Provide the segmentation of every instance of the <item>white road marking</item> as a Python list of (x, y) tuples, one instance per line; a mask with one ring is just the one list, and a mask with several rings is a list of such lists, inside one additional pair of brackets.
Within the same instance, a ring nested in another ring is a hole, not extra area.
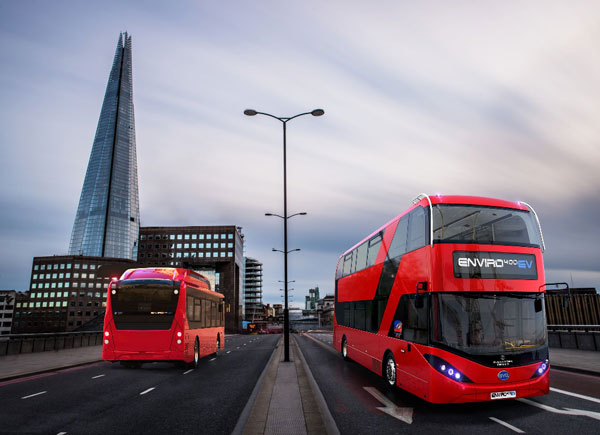
[(68, 433), (66, 432), (60, 432), (56, 435), (65, 435)]
[(551, 391), (575, 397), (582, 399), (591, 401), (596, 403), (600, 403), (600, 399), (571, 392), (551, 387), (550, 388)]
[(568, 415), (575, 415), (586, 416), (595, 419), (600, 420), (600, 413), (598, 412), (566, 408), (563, 410), (559, 409), (546, 405), (527, 399), (522, 398), (520, 399), (516, 399), (522, 402), (539, 408), (547, 411), (559, 414)]
[(524, 431), (510, 424), (499, 419), (493, 417), (489, 417), (489, 419), (506, 427), (512, 430), (517, 433), (525, 433)]
[(239, 347), (239, 346), (235, 348), (237, 349), (241, 348)]
[(217, 358), (213, 358), (208, 361), (213, 361)]
[(152, 387), (140, 393), (139, 395), (144, 395), (150, 392), (156, 388), (157, 387)]
[(191, 369), (187, 370), (187, 371), (182, 374), (185, 375), (193, 371), (195, 369)]
[(96, 379), (102, 377), (106, 376), (104, 375), (106, 374), (100, 374), (102, 375), (98, 375), (91, 378), (94, 379)]
[(26, 399), (37, 396), (47, 393), (47, 391), (44, 391), (30, 395), (22, 397), (21, 399)]
[(228, 354), (232, 351), (227, 351), (226, 354)]
[(246, 343), (242, 344), (245, 346), (248, 344)]
[(393, 402), (383, 395), (380, 391), (373, 387), (362, 387), (364, 389), (385, 406), (375, 408), (391, 416), (408, 424), (412, 424), (413, 420), (413, 408), (397, 407)]

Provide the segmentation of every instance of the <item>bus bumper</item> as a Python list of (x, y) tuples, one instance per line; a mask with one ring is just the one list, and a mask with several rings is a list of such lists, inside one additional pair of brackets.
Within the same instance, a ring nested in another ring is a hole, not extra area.
[(181, 361), (185, 359), (184, 351), (173, 351), (169, 350), (165, 351), (154, 351), (150, 352), (136, 351), (116, 351), (107, 349), (103, 349), (103, 355), (102, 359), (106, 361)]
[[(508, 398), (517, 398), (530, 397), (544, 395), (549, 393), (549, 370), (538, 378), (528, 380), (519, 382), (491, 384), (461, 383), (453, 381), (440, 374), (434, 373), (431, 385), (429, 397), (425, 399), (433, 403), (455, 403), (474, 402), (504, 400)], [(492, 398), (493, 395), (498, 398)]]

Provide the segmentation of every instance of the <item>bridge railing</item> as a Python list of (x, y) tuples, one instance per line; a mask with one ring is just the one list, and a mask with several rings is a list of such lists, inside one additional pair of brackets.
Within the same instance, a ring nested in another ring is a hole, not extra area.
[(102, 344), (102, 331), (86, 331), (84, 332), (39, 333), (31, 334), (14, 334), (2, 335), (0, 338), (0, 357), (8, 355), (14, 355), (24, 353), (30, 353), (75, 348), (98, 345)]
[(577, 325), (547, 324), (549, 346), (556, 348), (578, 349), (583, 350), (600, 351), (600, 325)]

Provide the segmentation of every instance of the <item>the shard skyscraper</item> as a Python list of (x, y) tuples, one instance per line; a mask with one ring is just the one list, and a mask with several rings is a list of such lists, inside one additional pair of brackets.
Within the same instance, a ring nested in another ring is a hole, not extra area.
[(123, 32), (119, 38), (107, 86), (79, 203), (70, 241), (69, 255), (97, 256), (123, 258), (137, 260), (137, 245), (139, 230), (139, 205), (136, 148), (132, 79), (132, 57), (131, 36)]

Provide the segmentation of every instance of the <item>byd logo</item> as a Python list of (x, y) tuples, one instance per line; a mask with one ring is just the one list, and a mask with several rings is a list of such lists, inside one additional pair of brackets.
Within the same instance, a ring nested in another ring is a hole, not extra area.
[(461, 267), (498, 268), (502, 268), (506, 265), (512, 266), (516, 266), (522, 269), (531, 269), (533, 266), (533, 260), (526, 260), (504, 259), (486, 259), (476, 258), (458, 257), (458, 265)]

